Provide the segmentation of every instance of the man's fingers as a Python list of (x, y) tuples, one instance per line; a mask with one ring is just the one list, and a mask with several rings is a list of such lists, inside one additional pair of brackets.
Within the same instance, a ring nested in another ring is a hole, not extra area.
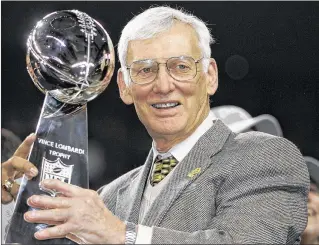
[(20, 185), (15, 182), (14, 182), (12, 187), (10, 193), (5, 190), (3, 189), (5, 188), (2, 188), (1, 197), (1, 202), (4, 204), (10, 203), (14, 198), (15, 200), (19, 191)]
[(44, 196), (34, 195), (27, 200), (27, 204), (32, 207), (37, 208), (53, 209), (58, 208), (67, 208), (71, 206), (71, 202), (70, 198), (64, 197), (53, 197), (42, 195)]
[(26, 174), (29, 179), (36, 176), (38, 173), (38, 171), (36, 167), (31, 163), (23, 158), (16, 156), (11, 157), (8, 161), (14, 169), (15, 170), (22, 173)]
[(30, 151), (31, 147), (34, 142), (36, 138), (36, 135), (33, 133), (26, 137), (26, 138), (21, 144), (16, 151), (15, 150), (14, 156), (17, 156), (25, 159), (27, 158)]
[(63, 222), (55, 221), (44, 220), (40, 222), (38, 222), (36, 223), (51, 225), (49, 226), (54, 225), (58, 225), (63, 224)]
[(49, 209), (47, 210), (39, 210), (29, 211), (24, 214), (24, 218), (27, 222), (38, 223), (42, 223), (46, 221), (59, 222), (63, 222), (67, 221), (69, 217), (69, 213), (68, 209)]
[(2, 187), (1, 196), (1, 203), (3, 204), (7, 204), (11, 202), (12, 202), (13, 198), (13, 197), (10, 193), (6, 192)]
[(39, 240), (43, 240), (55, 238), (62, 238), (66, 236), (71, 230), (70, 228), (71, 228), (70, 224), (66, 223), (64, 224), (58, 225), (53, 227), (47, 228), (41, 231), (36, 232), (35, 234), (35, 238)]
[(71, 233), (70, 232), (67, 236), (66, 234), (66, 238), (67, 238), (73, 241), (78, 244), (85, 244), (85, 242), (79, 237)]
[(19, 191), (20, 185), (15, 182), (14, 182), (10, 192), (11, 196), (12, 195), (15, 200)]
[(87, 196), (89, 197), (91, 192), (93, 192), (93, 191), (81, 188), (77, 186), (65, 183), (59, 180), (53, 179), (46, 179), (41, 182), (41, 186), (48, 189), (53, 190), (56, 192), (62, 193), (64, 196), (69, 197), (78, 197)]

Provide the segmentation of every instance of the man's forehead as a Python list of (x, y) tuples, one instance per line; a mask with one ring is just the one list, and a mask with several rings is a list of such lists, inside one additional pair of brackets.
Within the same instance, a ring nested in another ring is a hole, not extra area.
[(146, 39), (129, 41), (128, 45), (127, 62), (131, 62), (135, 60), (147, 59), (164, 58), (175, 57), (184, 55), (185, 56), (197, 56), (201, 53), (199, 48), (197, 35), (196, 32), (190, 25), (182, 23), (176, 23), (168, 30), (154, 35), (154, 37)]

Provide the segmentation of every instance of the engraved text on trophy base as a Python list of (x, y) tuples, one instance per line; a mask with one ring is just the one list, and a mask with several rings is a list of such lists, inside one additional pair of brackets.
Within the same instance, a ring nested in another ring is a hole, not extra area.
[[(38, 137), (38, 142), (41, 144), (57, 149), (66, 151), (79, 154), (85, 154), (85, 150), (67, 145), (62, 144), (47, 140), (39, 138)], [(68, 154), (56, 151), (57, 150), (49, 150), (49, 154), (53, 156), (56, 156), (60, 158), (67, 159), (69, 160), (71, 156), (72, 155)]]
[(53, 156), (55, 156), (66, 159), (70, 159), (70, 157), (71, 155), (55, 151), (51, 150), (49, 150), (49, 154)]

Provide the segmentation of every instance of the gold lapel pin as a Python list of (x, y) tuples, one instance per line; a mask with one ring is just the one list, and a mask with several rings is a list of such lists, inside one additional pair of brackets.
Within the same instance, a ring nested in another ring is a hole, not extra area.
[(190, 172), (189, 172), (187, 176), (190, 178), (192, 178), (197, 175), (197, 174), (201, 172), (201, 168), (197, 168), (195, 169)]

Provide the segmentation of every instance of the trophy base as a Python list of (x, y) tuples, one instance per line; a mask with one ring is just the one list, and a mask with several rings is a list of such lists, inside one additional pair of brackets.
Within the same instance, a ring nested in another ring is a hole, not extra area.
[(50, 190), (40, 189), (39, 185), (42, 180), (47, 179), (58, 179), (66, 183), (79, 186), (83, 188), (88, 188), (88, 157), (87, 153), (88, 149), (87, 128), (87, 110), (86, 105), (74, 105), (64, 104), (51, 97), (47, 92), (38, 124), (36, 132), (37, 138), (34, 143), (28, 160), (38, 168), (39, 174), (29, 182), (24, 175), (21, 183), (14, 210), (5, 240), (5, 244), (76, 244), (67, 238), (52, 239), (48, 240), (38, 240), (34, 238), (34, 233), (49, 226), (45, 224), (41, 224), (29, 223), (24, 220), (24, 213), (34, 209), (27, 205), (27, 199), (33, 195), (46, 195), (55, 196), (54, 191)]

